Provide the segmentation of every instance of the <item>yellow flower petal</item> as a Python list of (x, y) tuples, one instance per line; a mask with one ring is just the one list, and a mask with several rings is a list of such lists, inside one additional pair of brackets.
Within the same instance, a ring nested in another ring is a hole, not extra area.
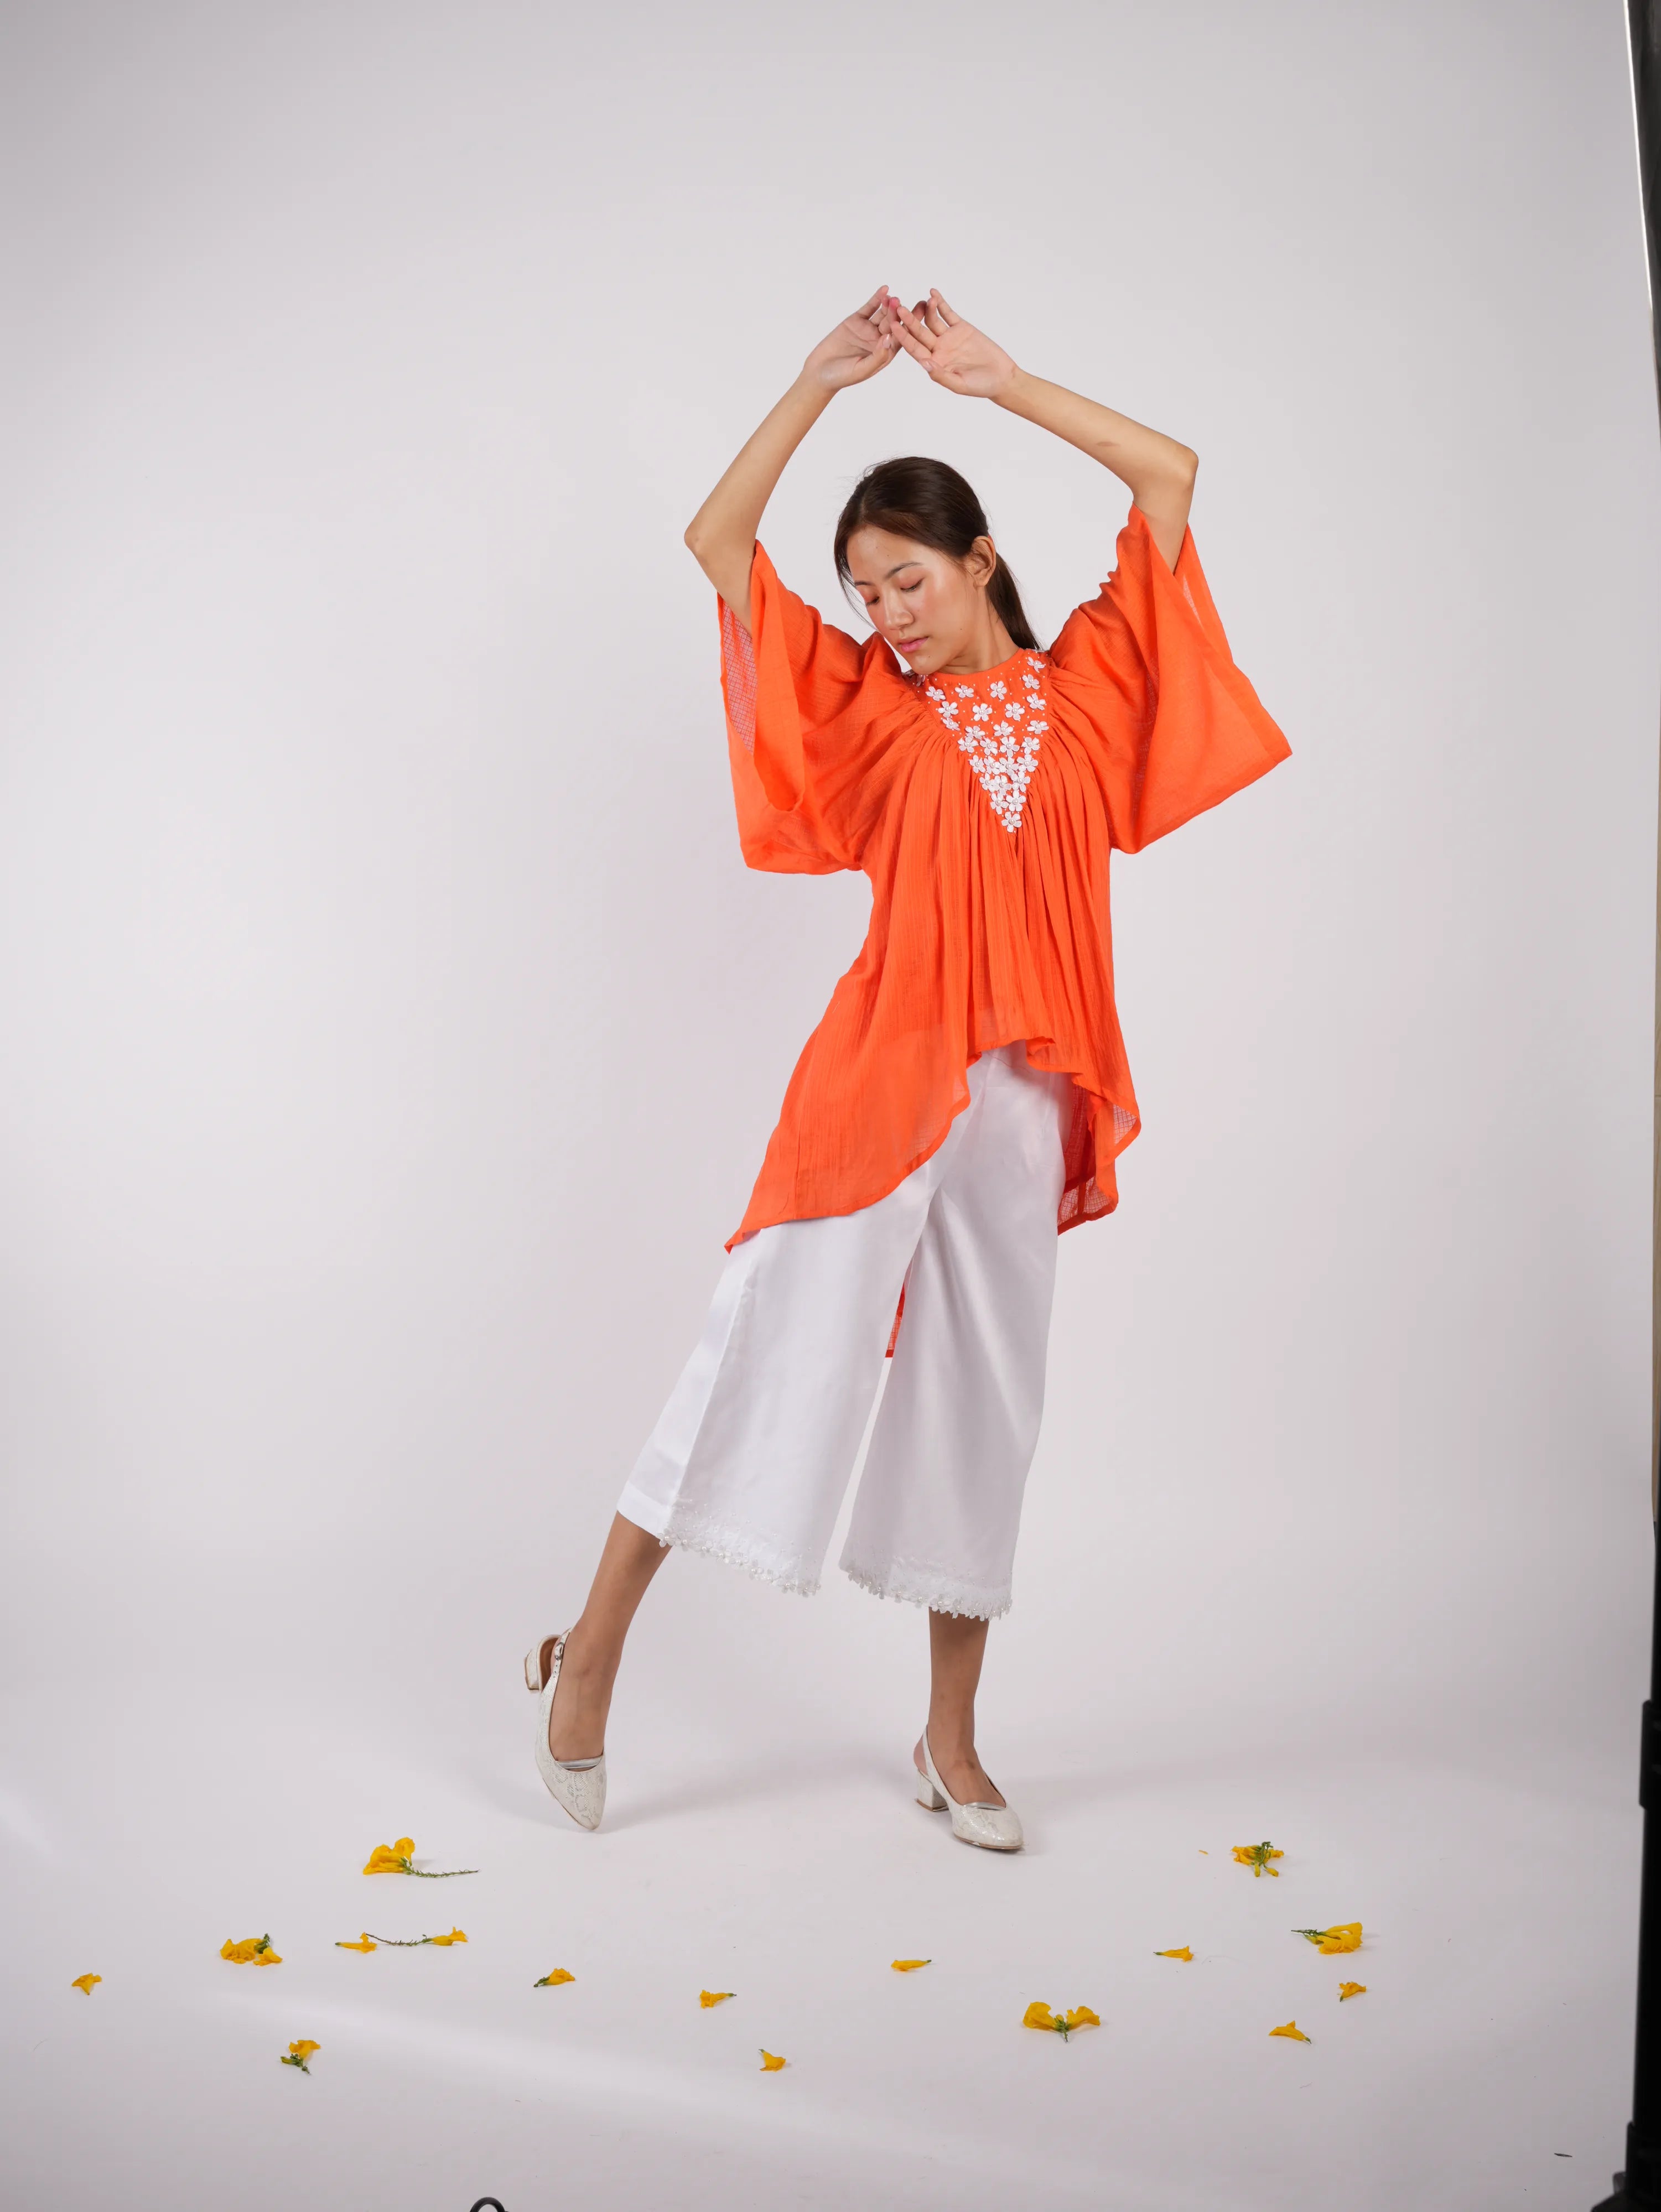
[(307, 2057), (322, 2047), (318, 2042), (308, 2039), (290, 2043), (289, 2048), (290, 2053), (300, 2058)]
[(1177, 1960), (1185, 1962), (1192, 1962), (1193, 1955), (1190, 1947), (1184, 1946), (1180, 1948), (1156, 1952), (1156, 1956)]
[(1069, 2029), (1087, 2026), (1098, 2026), (1101, 2024), (1098, 2015), (1088, 2006), (1079, 2006), (1063, 2016)]
[(414, 1851), (414, 1843), (411, 1838), (402, 1838), (394, 1845), (377, 1844), (373, 1850), (362, 1870), (365, 1875), (408, 1872)]
[(377, 1944), (364, 1931), (358, 1941), (337, 1941), (335, 1947), (350, 1949), (365, 1954), (372, 1952), (377, 1948)]
[(90, 1996), (93, 1986), (101, 1982), (102, 1977), (94, 1973), (88, 1973), (75, 1978), (70, 1985)]
[(761, 2051), (762, 2067), (760, 2070), (775, 2071), (782, 2069), (787, 2063), (785, 2057), (768, 2052), (764, 2047)]
[(1029, 2028), (1053, 2030), (1056, 2025), (1055, 2016), (1048, 2004), (1039, 2001), (1032, 2001), (1023, 2015), (1022, 2025)]
[(574, 1982), (575, 1977), (566, 1969), (557, 1968), (532, 1985), (535, 1987), (555, 1986)]
[(1291, 1931), (1299, 1934), (1327, 1956), (1354, 1952), (1361, 1947), (1363, 1932), (1362, 1924), (1360, 1921), (1324, 1929), (1299, 1929)]
[(924, 1967), (933, 1960), (926, 1959), (912, 1959), (902, 1960), (897, 1959), (891, 1962), (892, 1970), (903, 1973), (914, 1972)]
[(269, 1934), (258, 1937), (234, 1942), (228, 1939), (222, 1948), (221, 1956), (234, 1963), (254, 1963), (260, 1966), (282, 1963), (281, 1958), (271, 1948)]
[(1265, 1841), (1256, 1844), (1232, 1847), (1232, 1855), (1235, 1862), (1252, 1866), (1255, 1879), (1265, 1873), (1278, 1879), (1278, 1869), (1268, 1862), (1283, 1857), (1284, 1852)]
[(721, 2002), (733, 1998), (736, 1993), (729, 1991), (719, 1992), (704, 1990), (700, 1991), (700, 2006), (703, 2008), (712, 2008)]
[(1306, 2042), (1313, 2041), (1298, 2028), (1295, 2020), (1272, 2028), (1269, 2032), (1270, 2037), (1281, 2037)]
[(465, 1943), (467, 1939), (464, 1932), (453, 1927), (448, 1935), (430, 1936), (427, 1941), (436, 1947), (448, 1947), (459, 1942)]
[(1360, 1994), (1366, 1993), (1366, 1986), (1353, 1981), (1342, 1982), (1339, 1987), (1339, 1998), (1342, 2002)]

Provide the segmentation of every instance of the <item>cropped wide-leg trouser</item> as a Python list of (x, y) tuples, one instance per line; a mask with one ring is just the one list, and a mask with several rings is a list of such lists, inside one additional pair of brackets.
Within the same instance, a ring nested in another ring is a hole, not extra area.
[(666, 1543), (712, 1553), (793, 1590), (813, 1591), (880, 1381), (901, 1286), (904, 1311), (856, 1497), (842, 1568), (865, 1589), (942, 1611), (989, 1619), (1007, 1610), (1022, 1496), (1041, 1421), (1071, 1082), (1033, 1067), (1018, 1042), (985, 1054), (967, 1070), (970, 1099), (935, 1152), (880, 1201), (850, 1214), (788, 1221), (762, 1229), (729, 1253), (703, 1332), (623, 1492), (619, 1513)]

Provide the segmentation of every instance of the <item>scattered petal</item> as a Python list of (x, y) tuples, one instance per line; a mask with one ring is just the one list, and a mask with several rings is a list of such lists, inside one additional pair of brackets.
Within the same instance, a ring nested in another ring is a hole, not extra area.
[(365, 1954), (372, 1952), (378, 1948), (376, 1942), (365, 1931), (357, 1941), (337, 1941), (335, 1947), (350, 1949)]
[(1299, 2029), (1294, 2020), (1269, 2030), (1270, 2037), (1280, 2037), (1305, 2042), (1313, 2041)]
[(1255, 1844), (1233, 1847), (1232, 1855), (1235, 1861), (1252, 1867), (1255, 1879), (1266, 1873), (1278, 1879), (1278, 1869), (1269, 1863), (1284, 1856), (1284, 1852), (1267, 1841)]
[(76, 1978), (70, 1985), (89, 1996), (94, 1986), (102, 1981), (102, 1977), (94, 1973), (89, 1973)]
[(1298, 1929), (1292, 1931), (1303, 1936), (1326, 1955), (1346, 1954), (1359, 1949), (1362, 1942), (1362, 1923), (1359, 1922), (1323, 1929)]
[(932, 1960), (926, 1959), (897, 1959), (891, 1962), (893, 1972), (906, 1973), (915, 1972), (930, 1964)]
[(731, 1991), (719, 1992), (704, 1990), (700, 1991), (700, 2006), (703, 2008), (712, 2008), (722, 2002), (733, 1998), (736, 1994)]
[(1193, 1954), (1190, 1947), (1184, 1946), (1180, 1948), (1156, 1952), (1154, 1955), (1192, 1963)]
[(783, 2056), (770, 2053), (764, 2047), (761, 2051), (762, 2066), (761, 2070), (771, 2072), (782, 2069), (788, 2063)]
[(322, 2047), (314, 2040), (302, 2039), (290, 2044), (288, 2054), (281, 2058), (280, 2063), (291, 2066), (308, 2074), (308, 2058)]
[(281, 1963), (281, 1958), (271, 1947), (269, 1934), (259, 1937), (234, 1942), (228, 1939), (222, 1948), (221, 1956), (234, 1963), (254, 1963), (260, 1966)]
[(1071, 2011), (1059, 2014), (1055, 2014), (1048, 2005), (1037, 2000), (1028, 2005), (1021, 2023), (1025, 2027), (1057, 2032), (1066, 2040), (1074, 2029), (1083, 2027), (1096, 2027), (1100, 2025), (1099, 2016), (1088, 2007), (1080, 2006)]
[(575, 1977), (566, 1969), (557, 1968), (532, 1985), (536, 1988), (556, 1986), (574, 1982)]
[(1357, 1995), (1366, 1993), (1367, 1985), (1351, 1981), (1343, 1981), (1339, 1987), (1339, 2001), (1342, 2002)]
[(432, 1936), (424, 1940), (437, 1947), (447, 1948), (459, 1942), (465, 1943), (467, 1940), (465, 1934), (458, 1928), (453, 1928), (448, 1935)]
[(399, 1874), (423, 1878), (447, 1878), (476, 1873), (478, 1869), (423, 1870), (414, 1865), (415, 1844), (412, 1838), (404, 1836), (392, 1845), (377, 1844), (362, 1871), (366, 1875)]

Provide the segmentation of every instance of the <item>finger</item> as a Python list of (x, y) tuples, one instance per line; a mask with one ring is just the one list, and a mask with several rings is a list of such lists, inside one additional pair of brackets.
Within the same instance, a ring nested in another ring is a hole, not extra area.
[(930, 299), (934, 310), (946, 327), (950, 327), (963, 319), (949, 306), (937, 288), (931, 288)]
[(888, 296), (887, 286), (884, 285), (879, 288), (864, 304), (855, 311), (849, 319), (873, 318)]
[(916, 311), (909, 311), (897, 307), (897, 319), (901, 326), (921, 344), (932, 350), (934, 340), (926, 323)]
[(922, 304), (919, 312), (930, 331), (937, 337), (945, 335), (948, 326), (939, 313), (937, 307), (932, 299), (928, 302)]
[(933, 354), (917, 341), (908, 330), (902, 329), (899, 342), (906, 352), (927, 368), (933, 370)]

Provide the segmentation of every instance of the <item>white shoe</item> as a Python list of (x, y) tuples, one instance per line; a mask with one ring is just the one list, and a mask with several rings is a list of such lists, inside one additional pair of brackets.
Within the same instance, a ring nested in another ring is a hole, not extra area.
[(948, 1809), (954, 1837), (980, 1848), (1001, 1851), (1015, 1851), (1024, 1848), (1024, 1835), (1019, 1817), (1010, 1808), (983, 1802), (959, 1803), (952, 1798), (934, 1766), (925, 1729), (922, 1741), (926, 1772), (918, 1772), (914, 1766), (917, 1802), (929, 1810)]
[(578, 1826), (591, 1831), (598, 1828), (603, 1814), (606, 1792), (606, 1766), (604, 1754), (593, 1759), (566, 1762), (555, 1759), (549, 1747), (549, 1732), (551, 1712), (566, 1638), (564, 1634), (545, 1638), (526, 1656), (525, 1672), (527, 1688), (538, 1698), (534, 1751), (538, 1770), (550, 1793)]

